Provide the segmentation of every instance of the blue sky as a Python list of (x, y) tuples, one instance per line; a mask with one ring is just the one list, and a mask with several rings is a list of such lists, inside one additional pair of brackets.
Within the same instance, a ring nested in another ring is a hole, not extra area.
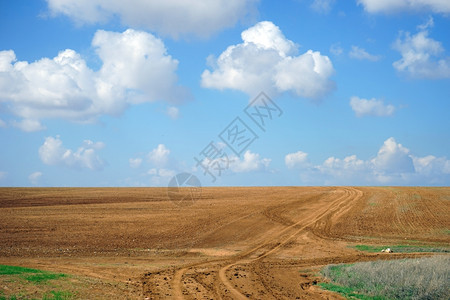
[[(348, 1), (320, 0), (216, 0), (204, 1), (182, 0), (158, 1), (147, 0), (119, 1), (100, 1), (57, 0), (37, 1), (0, 1), (0, 186), (166, 186), (175, 173), (186, 172), (195, 174), (204, 186), (269, 185), (448, 185), (450, 181), (450, 4), (446, 1), (401, 0), (391, 1), (362, 0)], [(264, 114), (264, 131), (243, 111), (248, 105), (250, 111)], [(269, 117), (266, 109), (278, 107)], [(238, 116), (242, 123), (232, 123)], [(248, 144), (236, 144), (250, 139)]]

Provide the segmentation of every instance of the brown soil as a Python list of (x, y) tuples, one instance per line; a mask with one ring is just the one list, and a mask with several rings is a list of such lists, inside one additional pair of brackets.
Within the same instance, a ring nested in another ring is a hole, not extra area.
[(0, 188), (0, 264), (17, 265), (89, 277), (96, 280), (95, 293), (85, 296), (91, 298), (110, 298), (114, 294), (118, 298), (185, 299), (340, 299), (339, 295), (319, 289), (316, 284), (322, 280), (317, 274), (320, 267), (329, 264), (415, 256), (423, 254), (389, 254), (361, 252), (347, 246), (358, 244), (380, 244), (384, 245), (405, 243), (449, 245), (450, 188), (386, 187), (244, 187), (204, 188), (202, 195), (192, 206), (176, 206), (168, 198), (164, 188)]

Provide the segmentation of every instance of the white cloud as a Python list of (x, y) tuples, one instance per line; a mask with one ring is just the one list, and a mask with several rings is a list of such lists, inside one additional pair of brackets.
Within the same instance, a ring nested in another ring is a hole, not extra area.
[(242, 159), (238, 158), (239, 157), (234, 156), (230, 158), (230, 169), (234, 172), (238, 173), (256, 171), (260, 171), (267, 170), (270, 164), (271, 159), (265, 158), (260, 158), (260, 155), (257, 153), (253, 153), (248, 149), (244, 154)]
[(393, 13), (405, 11), (419, 11), (417, 12), (430, 11), (436, 13), (442, 13), (446, 14), (450, 12), (450, 2), (446, 0), (358, 0), (358, 4), (363, 5), (365, 10), (370, 13)]
[(0, 171), (0, 180), (2, 180), (6, 178), (7, 176), (7, 172), (3, 171)]
[(68, 149), (64, 147), (61, 139), (57, 136), (56, 138), (51, 137), (47, 137), (43, 145), (39, 149), (39, 157), (44, 164), (51, 165), (59, 165), (74, 168), (85, 168), (93, 170), (100, 170), (104, 167), (105, 163), (96, 152), (103, 148), (104, 144), (100, 141), (95, 143), (89, 140), (85, 140), (82, 146), (75, 151)]
[(148, 158), (151, 163), (157, 166), (163, 166), (167, 164), (169, 157), (170, 151), (164, 144), (160, 144), (148, 154)]
[(159, 168), (158, 174), (162, 177), (172, 177), (176, 175), (175, 171), (173, 170), (161, 168), (160, 170)]
[(151, 168), (146, 174), (151, 175), (150, 180), (150, 185), (153, 186), (167, 186), (168, 183), (171, 178), (176, 175), (176, 172), (173, 170), (163, 168), (157, 169), (159, 168)]
[(322, 13), (329, 13), (332, 7), (335, 2), (335, 0), (313, 0), (312, 5), (311, 3), (311, 8), (317, 12)]
[(353, 46), (350, 48), (352, 48), (349, 54), (350, 57), (355, 59), (362, 60), (377, 61), (381, 59), (382, 58), (378, 55), (373, 55), (369, 53), (364, 49), (357, 46)]
[(411, 156), (413, 160), (415, 170), (419, 173), (424, 175), (431, 176), (439, 176), (439, 174), (450, 174), (450, 161), (443, 157), (438, 158), (432, 155), (427, 155), (429, 156), (421, 157)]
[(394, 68), (400, 72), (404, 72), (413, 77), (420, 78), (438, 79), (439, 78), (450, 78), (450, 56), (445, 56), (445, 50), (440, 42), (428, 37), (429, 33), (427, 29), (434, 24), (431, 18), (427, 23), (418, 27), (420, 31), (416, 34), (412, 35), (408, 32), (399, 34), (401, 35), (395, 42), (393, 46), (395, 50), (399, 51), (402, 56), (401, 59), (393, 63)]
[(168, 114), (170, 118), (174, 119), (178, 119), (179, 117), (179, 109), (176, 107), (170, 106), (172, 107), (168, 107), (167, 111), (167, 115)]
[(263, 21), (242, 32), (241, 36), (244, 43), (229, 46), (216, 60), (210, 57), (209, 62), (213, 70), (205, 70), (202, 75), (202, 87), (221, 89), (233, 89), (243, 91), (252, 97), (263, 91), (270, 95), (290, 91), (301, 97), (316, 99), (324, 96), (332, 91), (336, 85), (329, 78), (335, 72), (329, 58), (320, 54), (320, 52), (310, 50), (296, 57), (297, 46), (285, 37), (279, 28), (271, 22)]
[(288, 168), (293, 168), (297, 166), (300, 166), (305, 165), (306, 161), (307, 163), (307, 158), (308, 154), (304, 152), (300, 151), (297, 152), (288, 154), (285, 157), (285, 163)]
[(340, 45), (340, 43), (336, 43), (338, 44), (334, 44), (330, 46), (330, 52), (334, 55), (336, 56), (340, 56), (342, 54), (344, 50), (343, 49)]
[(33, 173), (29, 175), (28, 179), (29, 179), (32, 185), (38, 185), (38, 182), (41, 177), (42, 177), (43, 173), (38, 171), (37, 172), (33, 172)]
[(444, 157), (438, 158), (432, 155), (421, 157), (414, 156), (409, 149), (398, 143), (392, 137), (385, 140), (375, 157), (367, 160), (360, 159), (355, 155), (350, 155), (343, 158), (329, 157), (322, 164), (316, 165), (306, 164), (300, 171), (300, 176), (304, 183), (319, 185), (372, 185), (377, 184), (422, 185), (434, 184), (443, 185), (447, 185), (450, 181), (450, 160)]
[(145, 157), (146, 161), (141, 157), (131, 158), (129, 160), (129, 164), (131, 168), (137, 168), (141, 167), (145, 163), (151, 167), (144, 173), (139, 176), (146, 178), (150, 182), (142, 183), (142, 185), (161, 186), (166, 186), (171, 178), (176, 175), (177, 170), (179, 169), (178, 164), (176, 160), (170, 159), (170, 155), (171, 151), (163, 144), (159, 144), (158, 146), (148, 153)]
[(101, 30), (97, 31), (91, 43), (102, 62), (101, 68), (97, 71), (90, 69), (83, 58), (75, 50), (66, 49), (53, 58), (43, 58), (34, 62), (16, 61), (14, 50), (0, 51), (0, 102), (6, 102), (12, 113), (23, 120), (12, 124), (26, 131), (40, 130), (45, 127), (40, 124), (40, 120), (50, 118), (59, 118), (81, 122), (90, 122), (95, 121), (97, 117), (104, 114), (117, 115), (123, 112), (128, 105), (158, 100), (163, 100), (173, 103), (183, 101), (187, 96), (186, 91), (178, 85), (176, 71), (179, 62), (168, 55), (163, 42), (149, 33), (129, 29), (122, 33), (110, 32)]
[(146, 173), (149, 175), (156, 175), (160, 177), (172, 177), (176, 175), (176, 173), (174, 170), (163, 168), (152, 168)]
[(0, 120), (0, 128), (6, 128), (7, 127), (6, 122), (1, 119)]
[(233, 27), (239, 21), (254, 13), (259, 0), (210, 0), (206, 1), (190, 0), (131, 0), (127, 1), (115, 0), (47, 0), (50, 11), (54, 14), (65, 14), (79, 23), (103, 23), (117, 16), (125, 26), (144, 28), (174, 37), (181, 35), (191, 34), (206, 37), (225, 28)]
[(427, 21), (424, 23), (417, 26), (417, 29), (421, 31), (426, 30), (429, 28), (432, 28), (434, 25), (434, 20), (432, 16), (429, 16)]
[[(393, 183), (396, 179), (400, 182), (409, 176), (412, 176), (415, 172), (412, 158), (410, 157), (409, 150), (400, 144), (396, 143), (395, 139), (391, 137), (385, 141), (374, 158), (367, 160), (363, 160), (354, 155), (349, 155), (342, 159), (334, 157), (327, 158), (323, 163), (312, 168), (311, 172), (311, 176), (315, 176), (324, 182), (318, 184), (356, 184)], [(314, 171), (319, 172), (314, 175)]]
[(369, 116), (378, 116), (380, 117), (393, 115), (395, 108), (392, 104), (385, 105), (383, 100), (378, 100), (374, 98), (370, 99), (371, 100), (360, 98), (355, 96), (350, 98), (350, 105), (352, 109), (358, 117)]
[(46, 127), (41, 124), (40, 121), (36, 120), (28, 119), (24, 119), (19, 122), (15, 121), (12, 122), (13, 126), (14, 126), (26, 132), (31, 132), (40, 131), (46, 129)]
[(365, 162), (357, 158), (356, 155), (350, 155), (352, 156), (348, 156), (343, 159), (336, 158), (334, 157), (330, 157), (326, 159), (322, 166), (325, 168), (334, 169), (348, 169), (353, 170), (364, 169)]
[(341, 183), (347, 181), (352, 182), (355, 180), (359, 180), (365, 177), (367, 177), (370, 172), (370, 166), (368, 162), (358, 159), (356, 155), (351, 155), (342, 159), (330, 157), (324, 161), (322, 165), (317, 166), (316, 169), (320, 171), (321, 175), (329, 176), (331, 177), (325, 180), (330, 180), (328, 183), (335, 181)]
[(141, 166), (143, 159), (141, 158), (130, 158), (129, 160), (129, 164), (131, 168), (137, 168)]
[(393, 137), (391, 137), (385, 141), (383, 145), (378, 152), (377, 156), (373, 159), (371, 161), (376, 172), (391, 173), (410, 173), (415, 171), (413, 161), (409, 154), (409, 149), (405, 148), (401, 144), (397, 143)]

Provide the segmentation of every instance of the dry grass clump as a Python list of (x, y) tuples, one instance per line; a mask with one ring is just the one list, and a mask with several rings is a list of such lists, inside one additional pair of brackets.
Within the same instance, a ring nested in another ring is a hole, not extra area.
[(331, 283), (322, 285), (324, 288), (340, 292), (349, 297), (353, 297), (361, 299), (450, 299), (450, 256), (433, 256), (428, 258), (366, 262), (349, 265), (329, 265), (322, 270), (322, 274), (331, 280)]

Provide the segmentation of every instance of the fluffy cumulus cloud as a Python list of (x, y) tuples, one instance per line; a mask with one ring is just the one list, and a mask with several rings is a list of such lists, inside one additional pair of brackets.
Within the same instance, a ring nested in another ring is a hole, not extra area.
[(123, 24), (133, 27), (142, 27), (161, 34), (176, 37), (180, 35), (194, 35), (206, 37), (225, 28), (231, 27), (239, 21), (255, 13), (258, 0), (210, 0), (206, 1), (190, 0), (131, 0), (127, 1), (115, 0), (47, 0), (49, 8), (52, 14), (65, 14), (79, 23), (103, 23), (117, 16)]
[(443, 174), (450, 174), (450, 161), (443, 157), (438, 158), (432, 155), (427, 155), (429, 156), (422, 157), (410, 156), (412, 157), (415, 170), (420, 173), (430, 177), (435, 177), (439, 176)]
[(37, 171), (32, 173), (31, 173), (28, 178), (30, 181), (32, 185), (38, 185), (40, 177), (41, 178), (43, 174), (44, 173)]
[(405, 148), (401, 144), (397, 143), (393, 137), (387, 139), (379, 150), (376, 157), (371, 160), (371, 164), (372, 164), (375, 171), (381, 173), (411, 173), (415, 171), (414, 166), (412, 158), (411, 158), (409, 149)]
[(263, 21), (242, 32), (241, 36), (243, 43), (229, 46), (217, 59), (209, 56), (209, 63), (212, 69), (203, 71), (201, 83), (203, 87), (219, 89), (233, 89), (242, 91), (253, 97), (263, 90), (270, 95), (289, 91), (300, 97), (315, 99), (321, 98), (329, 93), (334, 89), (335, 85), (330, 79), (334, 72), (333, 64), (328, 57), (321, 54), (317, 51), (309, 50), (300, 55), (296, 55), (298, 46), (285, 37), (279, 28), (271, 22)]
[(76, 151), (65, 148), (62, 141), (59, 136), (54, 137), (47, 137), (44, 142), (44, 143), (39, 149), (39, 157), (44, 164), (62, 166), (79, 169), (101, 170), (105, 165), (105, 161), (98, 155), (98, 151), (104, 147), (104, 143), (100, 142), (94, 142), (89, 140), (85, 140), (82, 145)]
[(271, 162), (271, 159), (265, 158), (261, 158), (258, 153), (254, 153), (249, 150), (247, 150), (243, 155), (242, 159), (234, 156), (230, 158), (230, 167), (231, 171), (238, 173), (248, 172), (255, 171), (267, 171)]
[(150, 162), (154, 165), (159, 166), (164, 166), (167, 164), (169, 157), (170, 151), (164, 144), (160, 144), (148, 154), (148, 158)]
[(294, 167), (305, 165), (303, 164), (307, 163), (307, 158), (308, 154), (304, 152), (300, 151), (297, 152), (288, 154), (285, 157), (285, 163), (288, 168), (296, 168)]
[(26, 131), (36, 131), (44, 128), (40, 121), (47, 118), (60, 118), (82, 122), (92, 122), (101, 114), (116, 115), (121, 114), (128, 105), (133, 104), (158, 100), (165, 100), (171, 103), (176, 103), (182, 101), (186, 98), (186, 91), (178, 85), (176, 71), (179, 62), (168, 55), (163, 42), (149, 33), (129, 29), (122, 33), (112, 32), (100, 30), (96, 32), (92, 44), (103, 64), (97, 72), (88, 67), (85, 60), (74, 50), (66, 49), (53, 58), (43, 58), (34, 62), (18, 61), (13, 50), (0, 51), (0, 101), (6, 104), (13, 114), (22, 119), (11, 124)]
[(362, 60), (377, 61), (381, 59), (382, 58), (378, 55), (374, 55), (369, 53), (363, 48), (356, 46), (352, 46), (350, 51), (349, 54), (350, 57), (355, 59)]
[(345, 184), (346, 180), (353, 182), (363, 179), (368, 177), (368, 172), (370, 169), (369, 163), (360, 159), (358, 159), (356, 155), (351, 155), (342, 159), (334, 157), (330, 157), (325, 160), (322, 164), (314, 167), (315, 171), (319, 171), (321, 180), (323, 179), (325, 184)]
[(446, 14), (450, 13), (450, 2), (446, 0), (358, 0), (358, 4), (362, 5), (367, 12), (372, 13), (393, 13), (405, 11), (429, 11), (437, 13), (442, 13)]
[(412, 77), (421, 78), (437, 79), (442, 78), (450, 78), (450, 56), (446, 54), (445, 50), (441, 43), (429, 37), (429, 28), (433, 26), (433, 19), (430, 19), (426, 24), (419, 26), (419, 32), (412, 36), (409, 32), (402, 32), (392, 47), (402, 55), (401, 59), (393, 63), (394, 68), (400, 72), (406, 73)]
[(159, 167), (157, 168), (167, 167), (170, 165), (174, 164), (174, 162), (170, 160), (170, 155), (171, 151), (163, 144), (159, 144), (156, 148), (152, 149), (147, 155), (133, 158), (129, 158), (129, 164), (131, 168), (138, 168), (143, 165), (144, 161), (148, 163), (153, 167)]
[(378, 116), (380, 117), (393, 115), (395, 108), (393, 105), (389, 104), (385, 105), (383, 100), (379, 100), (374, 98), (370, 99), (365, 99), (354, 96), (350, 100), (350, 105), (352, 109), (358, 117), (369, 116)]
[[(140, 174), (141, 179), (145, 177), (146, 183), (141, 183), (138, 185), (147, 186), (150, 184), (152, 186), (166, 186), (171, 178), (176, 175), (178, 167), (178, 162), (170, 157), (171, 150), (164, 144), (159, 144), (156, 148), (152, 149), (148, 154), (129, 159), (129, 164), (130, 168), (137, 169)], [(145, 170), (143, 174), (142, 172), (143, 168)]]
[[(390, 184), (409, 185), (449, 184), (450, 179), (450, 160), (444, 157), (439, 158), (432, 155), (421, 157), (414, 156), (408, 149), (391, 137), (386, 140), (380, 148), (375, 157), (367, 160), (360, 159), (355, 155), (350, 155), (343, 158), (329, 157), (321, 164), (317, 165), (305, 164), (300, 170), (300, 176), (305, 183), (312, 184), (331, 184), (335, 185), (351, 183), (365, 185)], [(291, 168), (292, 164), (287, 159), (285, 162), (287, 167)]]

